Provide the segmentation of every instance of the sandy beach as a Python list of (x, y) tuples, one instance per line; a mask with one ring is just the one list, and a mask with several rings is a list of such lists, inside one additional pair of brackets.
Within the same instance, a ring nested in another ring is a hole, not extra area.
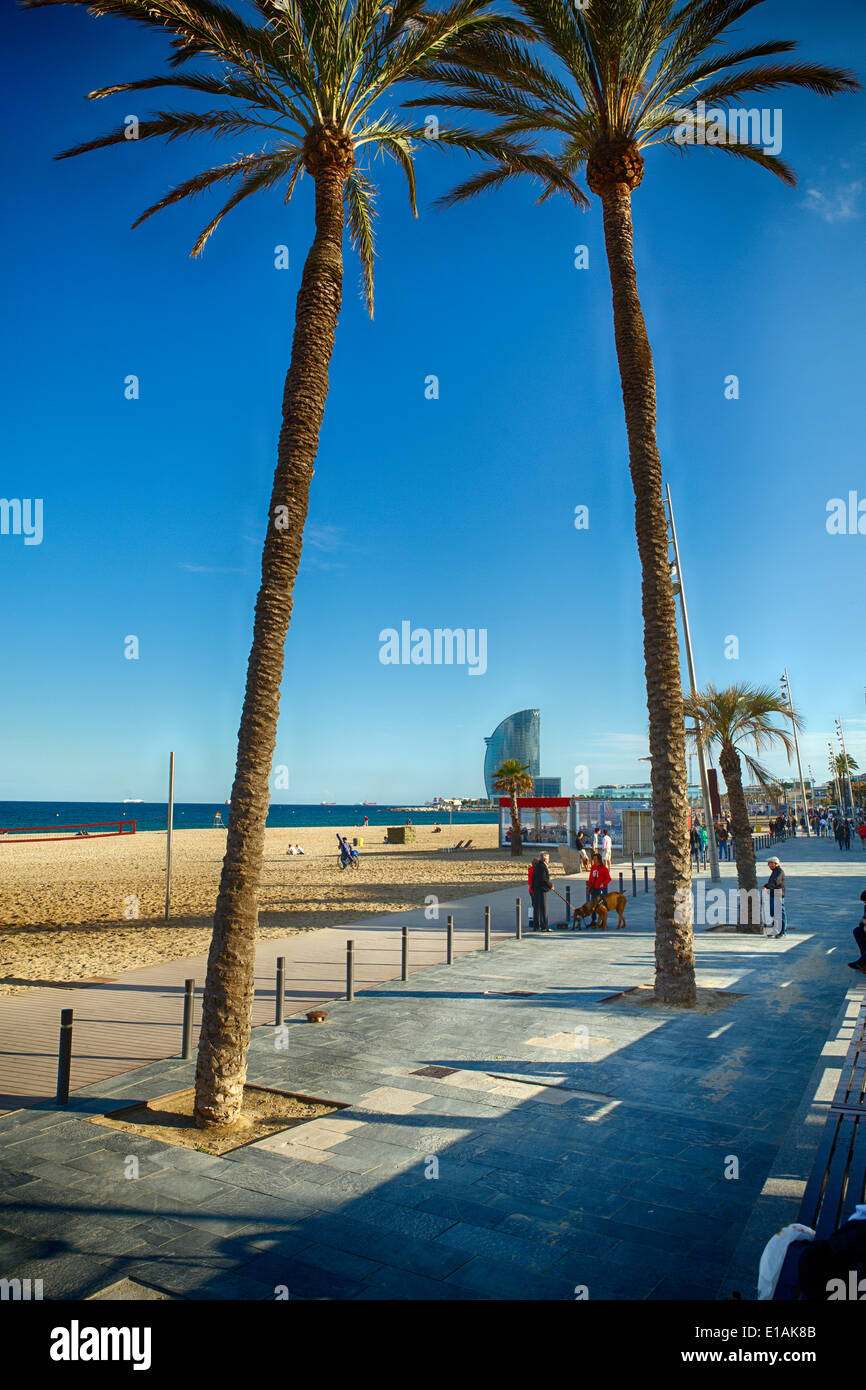
[[(171, 921), (164, 923), (166, 835), (154, 832), (114, 838), (0, 845), (0, 993), (14, 993), (36, 985), (91, 980), (136, 967), (206, 952), (225, 845), (225, 831), (207, 829), (174, 831)], [(352, 871), (340, 871), (333, 827), (267, 830), (260, 903), (260, 932), (272, 937), (354, 921), (370, 915), (422, 906), (428, 893), (445, 900), (525, 881), (528, 857), (513, 862), (508, 852), (497, 848), (497, 825), (477, 822), (434, 833), (432, 827), (417, 827), (417, 839), (408, 846), (385, 845), (382, 827), (344, 830), (364, 837), (360, 867)], [(471, 837), (473, 844), (467, 853), (442, 854), (441, 846)], [(305, 856), (288, 856), (285, 850), (292, 839), (304, 846)]]

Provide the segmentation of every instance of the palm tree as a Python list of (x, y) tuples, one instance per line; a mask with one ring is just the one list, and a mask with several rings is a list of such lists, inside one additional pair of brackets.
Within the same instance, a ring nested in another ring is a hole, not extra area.
[[(222, 184), (234, 190), (198, 236), (191, 253), (196, 257), (223, 217), (249, 196), (277, 186), (288, 202), (304, 172), (315, 181), (314, 233), (297, 296), (293, 344), (282, 404), (282, 420), (241, 720), (229, 826), (208, 963), (196, 1079), (195, 1121), (202, 1128), (232, 1124), (240, 1114), (249, 1040), (260, 877), (284, 655), (342, 292), (344, 225), (359, 255), (367, 304), (373, 311), (374, 187), (368, 164), (377, 153), (394, 159), (406, 176), (415, 213), (414, 153), (427, 131), (381, 105), (395, 86), (459, 37), (479, 39), (494, 20), (486, 11), (489, 0), (457, 0), (433, 13), (421, 0), (254, 0), (260, 24), (213, 0), (23, 0), (30, 9), (61, 3), (81, 4), (92, 14), (128, 19), (173, 35), (168, 73), (98, 89), (91, 98), (167, 88), (217, 98), (215, 110), (161, 110), (138, 126), (138, 141), (129, 140), (127, 125), (63, 151), (59, 159), (119, 144), (128, 152), (144, 139), (194, 136), (252, 138), (256, 148), (187, 179), (142, 213), (135, 226), (158, 211)], [(547, 176), (554, 187), (568, 182), (549, 161), (514, 143), (509, 152), (517, 165)], [(489, 152), (486, 137), (439, 130), (435, 146)], [(509, 21), (497, 17), (498, 31), (509, 31)]]
[(492, 785), (494, 790), (510, 797), (512, 830), (511, 841), (511, 855), (518, 858), (522, 853), (522, 841), (518, 802), (518, 796), (532, 794), (534, 787), (533, 779), (529, 773), (529, 765), (521, 764), (518, 759), (505, 759), (493, 774)]
[(719, 764), (726, 784), (735, 849), (741, 909), (740, 920), (746, 917), (747, 930), (760, 932), (760, 920), (752, 922), (752, 911), (742, 912), (744, 905), (750, 909), (753, 898), (742, 894), (753, 894), (757, 884), (751, 825), (742, 779), (741, 760), (757, 783), (771, 793), (778, 790), (778, 781), (741, 745), (753, 742), (756, 754), (776, 743), (781, 744), (789, 758), (794, 750), (793, 736), (784, 728), (772, 723), (777, 716), (791, 722), (798, 730), (803, 728), (801, 719), (781, 694), (769, 687), (760, 687), (739, 683), (720, 691), (711, 685), (694, 695), (684, 696), (685, 715), (695, 721), (695, 731), (689, 736), (708, 750), (717, 743), (719, 751)]
[[(414, 77), (435, 83), (435, 104), (492, 114), (502, 121), (491, 134), (508, 141), (518, 135), (549, 143), (569, 177), (583, 167), (589, 189), (601, 202), (613, 301), (614, 332), (624, 404), (642, 581), (642, 596), (656, 871), (656, 993), (669, 1005), (695, 1003), (694, 961), (690, 885), (687, 779), (675, 605), (669, 565), (667, 525), (662, 498), (662, 471), (656, 436), (656, 396), (653, 360), (638, 293), (633, 247), (631, 195), (644, 178), (644, 150), (654, 144), (683, 149), (688, 140), (748, 160), (794, 184), (793, 172), (776, 156), (738, 140), (715, 143), (718, 126), (708, 118), (733, 110), (746, 94), (791, 86), (831, 95), (859, 87), (851, 73), (810, 63), (763, 63), (765, 59), (789, 53), (796, 44), (777, 39), (734, 50), (719, 47), (727, 28), (763, 0), (514, 0), (531, 31), (553, 60), (550, 67), (519, 37), (491, 34), (469, 39), (443, 61), (421, 65)], [(446, 207), (532, 170), (516, 167), (507, 151), (440, 201)], [(410, 104), (430, 106), (429, 94)], [(540, 198), (554, 190), (548, 180)]]
[(836, 771), (840, 778), (844, 778), (849, 772), (853, 772), (859, 769), (859, 765), (853, 755), (840, 752), (834, 756)]

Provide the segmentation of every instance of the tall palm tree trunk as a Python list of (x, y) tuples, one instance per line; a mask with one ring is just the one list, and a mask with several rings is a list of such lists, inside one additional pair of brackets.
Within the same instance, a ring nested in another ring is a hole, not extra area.
[(749, 930), (758, 934), (761, 930), (760, 911), (752, 911), (753, 899), (741, 895), (753, 893), (757, 886), (754, 846), (746, 797), (743, 789), (740, 760), (735, 748), (722, 742), (719, 754), (719, 763), (727, 786), (732, 828), (736, 851), (738, 887), (741, 891), (739, 898), (739, 924)]
[(522, 856), (522, 838), (519, 811), (517, 801), (517, 794), (515, 790), (511, 797), (511, 814), (512, 828), (511, 851), (512, 858)]
[(343, 175), (337, 170), (322, 170), (316, 175), (315, 236), (305, 264), (296, 305), (295, 332), (283, 400), (283, 416), (248, 668), (227, 840), (209, 954), (196, 1076), (195, 1122), (201, 1128), (230, 1124), (240, 1115), (250, 1031), (258, 909), (258, 892), (270, 791), (269, 782), (276, 739), (284, 649), (292, 611), (293, 590), (299, 566), (313, 470), (328, 389), (328, 375), (342, 293)]
[(661, 464), (656, 438), (656, 400), (653, 361), (637, 289), (629, 184), (610, 181), (601, 190), (606, 248), (612, 288), (615, 337), (627, 428), (630, 468), (635, 497), (636, 531), (642, 571), (642, 604), (651, 768), (655, 868), (656, 994), (668, 1004), (691, 1006), (696, 1002), (693, 939), (690, 861), (687, 824), (688, 806), (684, 719), (675, 602), (670, 576), (667, 522), (663, 505)]

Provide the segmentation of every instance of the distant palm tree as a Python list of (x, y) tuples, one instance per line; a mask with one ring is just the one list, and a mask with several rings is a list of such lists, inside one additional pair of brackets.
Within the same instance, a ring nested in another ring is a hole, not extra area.
[(493, 774), (492, 783), (493, 789), (502, 795), (510, 796), (511, 803), (511, 855), (518, 858), (522, 853), (522, 840), (518, 801), (518, 796), (531, 796), (534, 789), (534, 783), (529, 771), (529, 765), (521, 764), (518, 759), (505, 759)]
[(834, 759), (836, 771), (840, 778), (844, 778), (849, 772), (853, 772), (859, 769), (859, 764), (852, 755), (839, 752)]
[[(638, 293), (632, 240), (631, 195), (644, 176), (644, 149), (656, 144), (682, 150), (684, 137), (753, 162), (793, 184), (795, 176), (779, 158), (743, 142), (714, 143), (716, 132), (697, 100), (726, 112), (750, 93), (792, 86), (830, 95), (860, 86), (851, 73), (810, 63), (765, 64), (757, 60), (791, 52), (796, 44), (775, 39), (736, 50), (719, 47), (726, 29), (763, 0), (514, 0), (536, 40), (547, 48), (552, 64), (512, 36), (491, 33), (463, 44), (445, 60), (421, 65), (414, 77), (436, 83), (435, 103), (505, 118), (493, 133), (507, 141), (518, 135), (551, 140), (566, 175), (585, 169), (587, 185), (601, 201), (613, 301), (614, 328), (625, 412), (640, 561), (651, 766), (655, 863), (656, 993), (669, 1004), (691, 1006), (695, 1000), (692, 918), (681, 906), (691, 899), (687, 818), (689, 809), (675, 601), (671, 583), (661, 464), (656, 436), (656, 396), (653, 361)], [(532, 169), (517, 167), (505, 148), (498, 159), (441, 200), (445, 206), (492, 188)], [(587, 197), (577, 189), (571, 195), (588, 206)], [(430, 106), (429, 94), (411, 104)], [(546, 180), (541, 200), (554, 189)]]
[[(287, 203), (305, 171), (315, 182), (315, 231), (299, 284), (291, 358), (283, 395), (282, 418), (240, 730), (229, 826), (206, 979), (196, 1080), (195, 1120), (201, 1128), (234, 1123), (241, 1109), (249, 1039), (260, 878), (284, 655), (342, 292), (344, 224), (360, 257), (366, 301), (373, 314), (374, 186), (368, 167), (377, 153), (394, 159), (406, 176), (413, 213), (415, 209), (414, 156), (418, 142), (485, 153), (491, 148), (485, 137), (440, 130), (427, 142), (427, 130), (381, 106), (394, 87), (460, 37), (480, 38), (494, 19), (485, 13), (489, 0), (459, 0), (436, 12), (417, 0), (254, 0), (261, 24), (211, 0), (23, 0), (30, 9), (61, 3), (77, 3), (94, 15), (123, 17), (173, 36), (169, 66), (181, 71), (116, 84), (90, 93), (93, 98), (165, 88), (216, 97), (216, 110), (159, 111), (139, 124), (134, 141), (127, 125), (64, 151), (60, 159), (116, 144), (129, 151), (148, 138), (250, 136), (256, 148), (185, 180), (146, 210), (135, 226), (158, 211), (218, 185), (234, 186), (230, 198), (206, 224), (191, 250), (197, 256), (223, 217), (249, 196), (278, 186)], [(551, 162), (513, 143), (509, 152), (517, 167), (530, 168), (556, 185), (568, 183)], [(509, 30), (509, 21), (498, 17), (498, 31)]]
[[(694, 720), (698, 731), (689, 735), (707, 750), (717, 743), (719, 751), (719, 763), (726, 785), (736, 852), (738, 883), (739, 889), (750, 892), (757, 888), (754, 851), (749, 813), (742, 780), (741, 759), (756, 782), (771, 793), (778, 789), (778, 782), (741, 744), (753, 742), (756, 754), (778, 742), (789, 756), (794, 750), (793, 736), (784, 728), (773, 723), (775, 717), (784, 718), (801, 730), (802, 721), (783, 696), (769, 687), (758, 687), (740, 683), (719, 691), (712, 685), (694, 695), (684, 696), (685, 715)], [(760, 920), (751, 923), (751, 912), (740, 913), (740, 921), (745, 915), (747, 928), (756, 932), (761, 930)], [(741, 898), (741, 904), (749, 906), (749, 899)]]

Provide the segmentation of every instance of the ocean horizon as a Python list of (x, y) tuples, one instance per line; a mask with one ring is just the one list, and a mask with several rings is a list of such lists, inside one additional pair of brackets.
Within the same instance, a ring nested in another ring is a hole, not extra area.
[[(0, 832), (15, 829), (43, 829), (111, 822), (135, 823), (136, 833), (167, 830), (168, 802), (24, 801), (0, 801)], [(333, 827), (337, 830), (362, 826), (367, 815), (370, 827), (403, 824), (408, 817), (420, 825), (446, 824), (450, 818), (447, 809), (411, 807), (407, 805), (319, 804), (290, 804), (272, 803), (268, 811), (267, 828)], [(212, 828), (218, 814), (227, 825), (229, 808), (225, 803), (174, 803), (174, 830)], [(496, 823), (496, 812), (482, 809), (453, 812), (453, 823)]]

